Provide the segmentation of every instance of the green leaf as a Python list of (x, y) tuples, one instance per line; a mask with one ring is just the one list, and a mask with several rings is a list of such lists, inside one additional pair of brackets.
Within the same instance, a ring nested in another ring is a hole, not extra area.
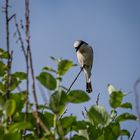
[(124, 129), (120, 131), (120, 136), (125, 136), (123, 135), (128, 136), (128, 138), (131, 136), (129, 131)]
[(68, 101), (72, 103), (82, 103), (87, 101), (91, 98), (87, 95), (87, 93), (81, 90), (72, 90), (72, 92), (71, 90), (67, 96)]
[(0, 77), (3, 77), (6, 72), (7, 67), (1, 60), (0, 62)]
[(58, 59), (52, 56), (49, 57), (54, 61), (54, 62), (58, 64), (60, 61), (60, 59)]
[(43, 113), (39, 113), (39, 115), (44, 124), (48, 127), (46, 128), (50, 128), (53, 127), (54, 119), (54, 114), (53, 114), (49, 112), (45, 112)]
[(4, 106), (3, 111), (6, 116), (7, 117), (11, 117), (14, 113), (16, 109), (16, 101), (14, 99), (10, 99), (8, 100), (7, 100)]
[(113, 85), (109, 84), (108, 85), (107, 87), (109, 95), (113, 94), (111, 93), (113, 92), (117, 91), (116, 90)]
[(76, 121), (73, 123), (72, 130), (74, 130), (78, 132), (79, 130), (83, 130), (88, 128), (89, 124), (85, 121), (83, 120), (81, 121)]
[(28, 129), (32, 129), (32, 124), (28, 122), (18, 122), (20, 123), (15, 123), (10, 127), (9, 132), (10, 133), (14, 133), (14, 132), (23, 130)]
[(36, 77), (37, 79), (42, 85), (50, 90), (54, 90), (56, 87), (56, 80), (50, 73), (46, 72), (41, 72), (39, 76)]
[(54, 114), (53, 114), (49, 112), (45, 112), (44, 114), (46, 118), (46, 119), (45, 123), (47, 127), (51, 128), (53, 126), (54, 120)]
[(128, 113), (124, 113), (122, 114), (117, 117), (116, 116), (116, 121), (120, 122), (130, 120), (137, 120), (137, 117), (135, 115)]
[(21, 140), (21, 134), (17, 132), (16, 133), (10, 132), (12, 133), (5, 134), (3, 138), (3, 139), (0, 140)]
[(61, 115), (65, 109), (67, 103), (67, 99), (66, 94), (63, 90), (60, 90), (55, 92), (51, 95), (50, 100), (50, 107), (55, 114)]
[(124, 96), (122, 92), (120, 91), (115, 91), (111, 93), (110, 96), (109, 102), (111, 107), (114, 108), (120, 107), (120, 106), (122, 102), (123, 96)]
[(89, 120), (94, 124), (99, 125), (97, 124), (101, 125), (106, 126), (111, 122), (111, 119), (108, 113), (103, 106), (97, 105), (93, 106), (92, 106), (87, 113)]
[(112, 119), (113, 121), (117, 116), (117, 112), (114, 108), (112, 111), (111, 109), (111, 113), (110, 116)]
[[(100, 129), (100, 127), (96, 127), (96, 125), (92, 125), (90, 122), (88, 129), (87, 127), (87, 131), (89, 139), (89, 140), (102, 140), (103, 129)], [(100, 138), (101, 138), (102, 139), (100, 139)]]
[(24, 107), (25, 102), (26, 100), (27, 92), (25, 91), (20, 91), (22, 92), (11, 94), (10, 93), (10, 98), (15, 100), (16, 102), (16, 110), (17, 112), (21, 112)]
[(12, 76), (11, 77), (10, 90), (11, 91), (15, 90), (19, 85), (21, 82), (22, 81), (17, 78)]
[(7, 54), (9, 53), (0, 48), (0, 58), (7, 59), (9, 57), (11, 56)]
[(46, 66), (42, 69), (45, 70), (56, 73), (58, 72), (52, 68), (48, 66)]
[(15, 78), (17, 78), (17, 80), (25, 80), (27, 78), (27, 74), (23, 72), (16, 72), (11, 75), (11, 76)]
[(122, 108), (127, 108), (132, 109), (132, 104), (128, 102), (124, 103), (119, 106)]
[(16, 72), (12, 74), (11, 73), (11, 78), (10, 89), (11, 91), (15, 90), (22, 81), (23, 80), (25, 80), (27, 76), (26, 73), (22, 72)]
[(76, 122), (76, 117), (74, 116), (68, 116), (64, 117), (61, 119), (60, 120), (61, 123), (63, 128), (69, 128), (72, 124), (75, 120)]
[(63, 130), (63, 131), (65, 135), (69, 133), (72, 129), (72, 126), (75, 121), (76, 121), (76, 117), (74, 116), (67, 116), (60, 119), (60, 120)]
[(76, 134), (69, 140), (86, 140), (88, 139), (83, 136), (77, 135), (76, 135)]
[(120, 132), (120, 127), (119, 123), (111, 123), (105, 128), (104, 129), (104, 136), (105, 140), (117, 140), (118, 136), (119, 138)]
[(58, 64), (58, 73), (60, 76), (63, 75), (73, 66), (73, 62), (69, 60), (61, 60)]

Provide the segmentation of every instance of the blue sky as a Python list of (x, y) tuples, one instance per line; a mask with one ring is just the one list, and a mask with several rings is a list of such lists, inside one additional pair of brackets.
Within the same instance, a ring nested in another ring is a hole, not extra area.
[[(98, 93), (101, 93), (100, 98), (100, 104), (105, 106), (107, 110), (110, 110), (108, 103), (107, 84), (110, 83), (114, 85), (118, 89), (122, 89), (125, 93), (132, 92), (125, 99), (125, 101), (129, 101), (133, 103), (135, 107), (135, 99), (133, 93), (133, 87), (134, 83), (140, 76), (140, 28), (140, 0), (68, 0), (70, 1), (62, 0), (33, 0), (30, 5), (31, 25), (31, 44), (33, 56), (33, 60), (36, 76), (41, 70), (41, 68), (47, 65), (54, 67), (55, 66), (49, 57), (52, 56), (59, 58), (59, 57), (70, 59), (77, 63), (76, 53), (73, 47), (73, 42), (78, 39), (81, 39), (91, 44), (94, 50), (94, 62), (92, 71), (93, 93), (90, 95), (91, 99), (88, 103), (77, 105), (68, 105), (68, 114), (72, 113), (77, 115), (82, 118), (81, 112), (84, 108), (95, 104), (96, 98)], [(15, 29), (13, 20), (11, 23), (11, 47), (14, 51), (13, 71), (19, 70), (25, 70), (25, 65), (21, 50), (16, 43), (16, 39), (13, 35)], [(23, 19), (24, 21), (24, 5), (23, 1), (11, 0), (10, 2), (12, 6), (10, 10), (10, 14), (17, 13), (18, 20)], [(63, 79), (63, 84), (68, 87), (71, 83), (79, 70), (79, 67), (75, 67), (69, 71)], [(0, 47), (5, 48), (5, 44), (4, 17), (3, 13), (0, 13)], [(85, 90), (84, 75), (82, 73), (72, 89), (81, 89)], [(140, 127), (135, 122), (128, 122), (123, 125), (132, 131), (137, 127)], [(137, 132), (135, 139), (139, 139), (140, 128)], [(4, 0), (0, 1), (0, 5), (4, 5)], [(41, 96), (39, 98), (40, 102), (42, 102)], [(135, 112), (135, 108), (132, 111)]]

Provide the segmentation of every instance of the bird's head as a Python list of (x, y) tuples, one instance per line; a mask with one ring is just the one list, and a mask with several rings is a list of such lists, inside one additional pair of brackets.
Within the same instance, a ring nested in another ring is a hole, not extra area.
[(77, 40), (73, 43), (75, 44), (73, 45), (76, 50), (77, 52), (81, 46), (84, 45), (89, 45), (87, 43), (82, 40)]

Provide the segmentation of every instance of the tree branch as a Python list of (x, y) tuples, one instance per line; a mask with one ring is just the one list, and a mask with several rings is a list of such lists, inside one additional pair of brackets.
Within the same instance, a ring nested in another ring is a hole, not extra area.
[(73, 85), (76, 81), (79, 76), (83, 70), (83, 68), (82, 66), (79, 72), (74, 80), (67, 91), (66, 93), (67, 95)]
[(9, 99), (10, 89), (10, 77), (11, 73), (10, 75), (11, 71), (11, 67), (10, 64), (11, 66), (10, 61), (10, 40), (9, 35), (10, 37), (9, 28), (9, 20), (8, 13), (9, 15), (8, 10), (9, 0), (5, 0), (5, 14), (6, 28), (6, 45), (8, 54), (7, 65), (8, 66), (7, 73), (6, 88), (6, 95), (5, 99), (8, 100)]
[(18, 35), (19, 40), (21, 45), (21, 48), (23, 52), (25, 59), (25, 61), (27, 56), (26, 55), (26, 51), (24, 45), (24, 44), (21, 33), (19, 27), (16, 17), (16, 13), (14, 16), (15, 25)]

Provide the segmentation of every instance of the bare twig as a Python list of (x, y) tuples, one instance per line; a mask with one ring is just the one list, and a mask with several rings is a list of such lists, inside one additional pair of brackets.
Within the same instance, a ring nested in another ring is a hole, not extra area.
[(137, 129), (137, 127), (134, 131), (130, 140), (134, 140), (133, 139), (136, 133)]
[(82, 111), (82, 115), (85, 120), (86, 118), (84, 111)]
[(40, 124), (40, 125), (46, 133), (48, 135), (50, 135), (51, 134), (47, 127), (45, 125), (40, 118), (38, 112), (34, 111), (36, 112), (33, 112), (33, 116), (35, 117), (38, 124)]
[(37, 125), (37, 133), (39, 137), (40, 134), (40, 126), (44, 129), (47, 134), (50, 134), (50, 131), (49, 130), (45, 125), (41, 119), (38, 112), (38, 103), (36, 91), (35, 81), (34, 70), (33, 65), (32, 54), (30, 44), (30, 22), (29, 15), (30, 17), (29, 2), (31, 0), (25, 0), (25, 22), (26, 20), (25, 27), (26, 27), (25, 30), (26, 36), (27, 52), (27, 59), (29, 56), (29, 62), (31, 70), (32, 86), (32, 90), (33, 96), (35, 103), (35, 115), (34, 115), (36, 119)]
[[(28, 113), (29, 99), (29, 68), (28, 55), (27, 56), (24, 44), (22, 37), (21, 32), (19, 28), (19, 26), (16, 18), (16, 14), (15, 13), (14, 15), (10, 17), (13, 18), (14, 16), (15, 25), (18, 35), (18, 39), (20, 42), (22, 51), (26, 62), (26, 71), (27, 75), (26, 82), (26, 90), (27, 94), (26, 98), (25, 113), (24, 121), (26, 122), (28, 118)], [(26, 129), (24, 132), (23, 130), (23, 135), (27, 134), (26, 133)]]
[(100, 92), (97, 97), (96, 104), (97, 106), (99, 103), (99, 98), (100, 100), (99, 96), (100, 98)]
[(29, 10), (29, 0), (25, 0), (25, 8), (26, 8), (25, 12), (26, 26), (26, 37), (27, 49), (27, 53), (29, 57), (29, 61), (31, 69), (32, 84), (33, 95), (35, 102), (35, 108), (38, 113), (38, 104), (36, 92), (35, 81), (34, 71), (33, 67), (33, 63), (31, 50), (30, 45), (30, 36), (29, 25), (30, 27), (29, 15), (30, 11)]
[(15, 25), (18, 35), (21, 46), (21, 48), (23, 52), (25, 58), (25, 60), (27, 56), (26, 55), (26, 51), (24, 45), (24, 44), (21, 33), (19, 27), (16, 17), (16, 13), (14, 17), (15, 23)]
[(68, 93), (75, 82), (83, 70), (83, 68), (82, 66), (79, 72), (74, 80), (67, 91), (66, 94), (68, 94)]
[[(24, 44), (22, 37), (21, 32), (19, 28), (19, 27), (16, 17), (16, 13), (14, 16), (15, 26), (18, 34), (18, 38), (20, 42), (22, 51), (23, 51), (23, 53), (26, 63), (26, 71), (27, 75), (26, 82), (26, 90), (27, 92), (26, 101), (25, 116), (24, 120), (26, 123), (26, 121), (28, 117), (28, 112), (29, 98), (28, 100), (29, 96), (29, 68), (28, 55), (27, 56)], [(26, 129), (24, 133), (25, 135), (26, 131)]]
[(140, 84), (140, 79), (139, 79), (135, 82), (134, 86), (134, 90), (135, 98), (136, 107), (136, 111), (138, 116), (139, 124), (140, 122), (140, 106), (139, 101), (140, 103), (139, 98), (138, 90), (137, 89)]
[(88, 111), (86, 107), (85, 107), (84, 107), (86, 114)]
[(13, 18), (14, 18), (16, 14), (13, 14), (10, 18), (9, 16), (8, 22)]
[(6, 89), (6, 100), (9, 99), (10, 89), (10, 73), (11, 69), (10, 66), (11, 68), (10, 63), (10, 40), (9, 35), (10, 37), (9, 28), (9, 16), (8, 18), (9, 14), (8, 16), (9, 12), (8, 14), (8, 8), (9, 0), (5, 0), (5, 14), (6, 28), (6, 43), (8, 55), (7, 66), (8, 66), (7, 73)]
[[(31, 72), (32, 82), (32, 90), (33, 96), (35, 103), (35, 109), (36, 115), (37, 121), (36, 119), (37, 123), (37, 133), (39, 137), (40, 134), (40, 129), (39, 125), (38, 120), (40, 120), (40, 118), (38, 112), (38, 102), (36, 92), (35, 82), (34, 73), (33, 65), (32, 56), (30, 45), (30, 29), (29, 31), (30, 27), (29, 29), (30, 25), (29, 16), (30, 15), (29, 4), (29, 0), (25, 0), (25, 27), (26, 25), (25, 32), (26, 36), (27, 52), (27, 58), (26, 60), (28, 65), (27, 66), (28, 68), (30, 63)], [(29, 71), (27, 71), (27, 74), (29, 78)], [(29, 57), (29, 61), (28, 63), (28, 59)], [(29, 70), (29, 68), (26, 69)], [(29, 83), (28, 84), (29, 86)]]

